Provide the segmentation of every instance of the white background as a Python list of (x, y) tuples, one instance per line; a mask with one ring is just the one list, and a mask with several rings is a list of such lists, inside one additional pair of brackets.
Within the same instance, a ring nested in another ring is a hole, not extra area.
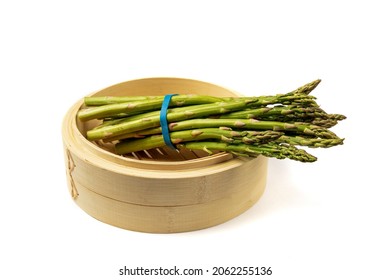
[[(127, 279), (118, 275), (118, 270), (124, 266), (200, 268), (210, 269), (214, 266), (272, 266), (273, 274), (265, 279), (390, 279), (389, 262), (390, 252), (388, 160), (389, 156), (388, 139), (389, 119), (387, 102), (389, 94), (389, 11), (384, 1), (159, 1), (0, 1), (0, 27), (1, 151), (0, 233), (1, 279)], [(108, 226), (90, 217), (75, 205), (69, 196), (66, 183), (61, 134), (62, 118), (71, 105), (88, 93), (122, 81), (154, 76), (171, 76), (198, 79), (229, 87), (247, 96), (285, 92), (320, 77), (323, 81), (314, 92), (323, 108), (330, 112), (345, 114), (349, 117), (333, 130), (346, 139), (344, 146), (326, 150), (311, 150), (320, 159), (315, 164), (305, 164), (289, 161), (270, 160), (267, 189), (261, 200), (251, 209), (237, 218), (222, 225), (196, 232), (166, 235), (137, 233)], [(205, 276), (193, 279), (209, 279)], [(248, 276), (242, 279), (256, 279)]]

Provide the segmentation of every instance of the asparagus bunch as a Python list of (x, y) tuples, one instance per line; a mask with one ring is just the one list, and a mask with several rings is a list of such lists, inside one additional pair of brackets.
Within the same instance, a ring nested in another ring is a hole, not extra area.
[[(283, 94), (269, 95), (254, 97), (216, 97), (201, 95), (179, 95), (173, 96), (167, 113), (171, 142), (179, 148), (183, 147), (193, 150), (203, 150), (209, 153), (224, 151), (240, 156), (255, 157), (259, 155), (281, 159), (287, 158), (304, 162), (313, 162), (317, 158), (297, 146), (328, 148), (343, 144), (343, 140), (329, 129), (346, 117), (340, 114), (328, 114), (317, 103), (315, 97), (309, 94), (319, 85), (320, 80), (316, 80), (293, 91)], [(82, 121), (88, 121), (94, 119), (102, 120), (101, 124), (87, 132), (87, 138), (92, 141), (102, 141), (115, 143), (115, 153), (123, 155), (134, 152), (165, 146), (160, 123), (160, 110), (163, 100), (162, 96), (113, 97), (86, 97), (84, 101), (85, 107), (78, 112), (78, 118)]]

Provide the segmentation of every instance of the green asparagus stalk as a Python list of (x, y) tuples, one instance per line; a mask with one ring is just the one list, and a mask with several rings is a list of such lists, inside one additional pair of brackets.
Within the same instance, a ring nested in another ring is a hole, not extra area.
[[(142, 112), (156, 110), (160, 109), (163, 101), (160, 97), (159, 99), (155, 98), (155, 99), (144, 100), (128, 102), (105, 105), (96, 107), (92, 107), (83, 109), (78, 112), (78, 117), (81, 121), (85, 121), (93, 119), (99, 119), (122, 113), (127, 113), (136, 114)], [(220, 98), (210, 96), (190, 95), (176, 95), (178, 96), (173, 96), (170, 103), (170, 107), (187, 106), (189, 105), (215, 103), (223, 100)]]
[[(299, 122), (293, 123), (289, 123), (274, 121), (261, 121), (253, 119), (214, 119), (207, 118), (203, 119), (193, 119), (170, 123), (169, 126), (170, 131), (177, 131), (194, 129), (205, 128), (214, 128), (225, 127), (235, 129), (240, 129), (262, 131), (271, 130), (269, 131), (289, 132), (315, 137), (329, 139), (338, 139), (339, 137), (328, 129), (318, 126), (306, 123)], [(158, 124), (157, 126), (151, 129), (141, 130), (135, 130), (129, 133), (110, 135), (100, 139), (104, 139), (107, 141), (111, 141), (129, 138), (140, 138), (147, 135), (160, 134), (162, 131)], [(90, 135), (93, 131), (89, 131)]]
[(99, 106), (113, 104), (129, 102), (142, 101), (150, 101), (158, 99), (163, 99), (163, 96), (90, 96), (84, 98), (84, 104), (87, 106)]
[(318, 85), (321, 81), (320, 79), (317, 79), (300, 87), (291, 93), (294, 94), (305, 94), (307, 95), (311, 93)]
[[(260, 143), (265, 143), (270, 141), (274, 141), (277, 143), (286, 143), (291, 145), (304, 146), (312, 148), (328, 148), (343, 144), (344, 138), (319, 138), (307, 136), (291, 135), (285, 135), (281, 132), (267, 130), (262, 131), (232, 131), (232, 133), (243, 133), (247, 136), (241, 142), (254, 145)], [(122, 141), (118, 146), (134, 145), (133, 149), (137, 150), (141, 150), (160, 147), (165, 145), (161, 135), (161, 128), (155, 128), (153, 129), (145, 130), (124, 136), (123, 139), (132, 139), (143, 138), (138, 142), (134, 142), (138, 140), (129, 141), (128, 143)], [(185, 138), (176, 133), (180, 133), (181, 131), (176, 132), (171, 132), (170, 135), (172, 141), (176, 144), (180, 142), (205, 140), (206, 139), (211, 139), (214, 137), (209, 137), (207, 134), (200, 138), (193, 137)], [(215, 137), (213, 138), (223, 141), (223, 139), (230, 140), (228, 132), (222, 137)], [(145, 137), (149, 136), (151, 135), (156, 136), (152, 141)], [(220, 127), (219, 130), (231, 130), (231, 128), (225, 127)], [(257, 141), (260, 137), (264, 137), (264, 141)], [(232, 143), (238, 144), (236, 137)], [(253, 135), (255, 135), (255, 141), (251, 140)], [(153, 141), (157, 141), (157, 138), (159, 142), (153, 145)], [(194, 131), (199, 131), (204, 130), (201, 128)], [(113, 139), (109, 141), (120, 140), (118, 139)], [(206, 130), (210, 130), (213, 128), (206, 128)], [(176, 140), (178, 139), (182, 139), (182, 141)], [(260, 136), (261, 133), (265, 136)]]
[(199, 142), (194, 142), (182, 143), (178, 145), (178, 148), (186, 148), (192, 150), (201, 150), (205, 151), (210, 154), (213, 154), (213, 151), (223, 151), (242, 156), (256, 157), (260, 155), (282, 159), (288, 158), (294, 160), (304, 162), (313, 162), (317, 160), (317, 158), (303, 150), (290, 145), (284, 144), (269, 143), (257, 146), (242, 144), (238, 144), (238, 145), (221, 142), (207, 142), (201, 141)]
[[(200, 129), (188, 130), (173, 132), (170, 133), (170, 139), (173, 144), (177, 144), (185, 142), (207, 140), (212, 139), (233, 144), (250, 144), (254, 145), (263, 144), (275, 140), (284, 134), (280, 132), (268, 131), (235, 131), (228, 128), (202, 128)], [(115, 145), (115, 150), (117, 154), (125, 154), (138, 151), (161, 147), (166, 146), (162, 135), (153, 135), (145, 138), (121, 142)]]
[(329, 129), (336, 125), (339, 122), (336, 120), (332, 119), (328, 118), (328, 119), (317, 118), (314, 118), (310, 119), (297, 119), (297, 121), (300, 121), (305, 122), (303, 121), (309, 122), (314, 125), (320, 126), (325, 128)]
[[(315, 100), (316, 100), (316, 97), (308, 95), (302, 94), (293, 94), (289, 93), (287, 94), (279, 94), (268, 96), (264, 96), (258, 97), (258, 98), (257, 102), (252, 103), (249, 107), (256, 108), (274, 104), (291, 105), (302, 105), (306, 106), (319, 107)], [(244, 98), (241, 99), (245, 99), (245, 96)]]
[[(100, 106), (104, 105), (121, 103), (139, 101), (146, 101), (161, 100), (165, 97), (161, 96), (94, 96), (90, 97), (84, 97), (84, 104), (87, 106)], [(307, 95), (313, 90), (314, 90), (321, 81), (320, 79), (317, 79), (300, 87), (295, 90), (288, 93), (288, 95), (297, 94), (303, 94)]]
[(221, 115), (221, 118), (228, 119), (248, 119), (253, 118), (261, 120), (269, 117), (273, 117), (273, 120), (291, 118), (289, 119), (298, 118), (328, 118), (328, 114), (327, 114), (322, 110), (318, 107), (308, 107), (286, 106), (275, 106), (273, 107), (267, 107), (252, 109), (244, 110)]
[(277, 143), (286, 143), (292, 145), (300, 146), (304, 146), (312, 148), (328, 148), (339, 145), (342, 145), (344, 140), (343, 138), (322, 139), (323, 138), (314, 138), (299, 136), (295, 136), (283, 135), (274, 141)]
[(261, 121), (253, 119), (193, 119), (178, 122), (174, 122), (170, 123), (169, 127), (171, 131), (176, 131), (185, 129), (189, 129), (209, 127), (229, 127), (239, 129), (266, 130), (281, 131), (294, 132), (310, 136), (331, 139), (338, 138), (336, 134), (324, 128), (317, 126), (305, 123), (298, 122), (292, 123), (287, 123), (275, 121)]

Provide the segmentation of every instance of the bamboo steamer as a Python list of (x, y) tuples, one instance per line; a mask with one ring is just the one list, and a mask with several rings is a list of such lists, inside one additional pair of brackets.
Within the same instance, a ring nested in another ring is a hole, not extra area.
[[(129, 230), (154, 233), (167, 233), (191, 231), (210, 227), (228, 221), (250, 208), (262, 195), (266, 186), (267, 158), (260, 156), (254, 159), (235, 157), (227, 153), (218, 153), (211, 156), (203, 152), (196, 152), (185, 150), (176, 151), (169, 148), (156, 149), (140, 152), (124, 157), (113, 154), (110, 145), (98, 142), (94, 144), (85, 138), (86, 131), (96, 124), (96, 120), (82, 123), (77, 120), (76, 114), (83, 105), (82, 99), (69, 110), (64, 119), (62, 129), (66, 163), (67, 179), (71, 196), (77, 205), (91, 216), (105, 223)], [(91, 94), (94, 96), (163, 95), (171, 93), (213, 95), (211, 96), (238, 96), (235, 92), (213, 84), (189, 79), (169, 78), (148, 78), (123, 82)]]

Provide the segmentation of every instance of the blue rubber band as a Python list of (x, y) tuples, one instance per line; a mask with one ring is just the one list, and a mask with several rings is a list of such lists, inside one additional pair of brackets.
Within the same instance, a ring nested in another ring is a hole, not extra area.
[(169, 128), (167, 118), (167, 112), (171, 98), (178, 94), (167, 94), (169, 95), (165, 95), (164, 98), (161, 108), (160, 113), (160, 125), (162, 129), (162, 133), (163, 139), (166, 145), (171, 148), (173, 149), (177, 149), (176, 148), (171, 141), (169, 133)]

